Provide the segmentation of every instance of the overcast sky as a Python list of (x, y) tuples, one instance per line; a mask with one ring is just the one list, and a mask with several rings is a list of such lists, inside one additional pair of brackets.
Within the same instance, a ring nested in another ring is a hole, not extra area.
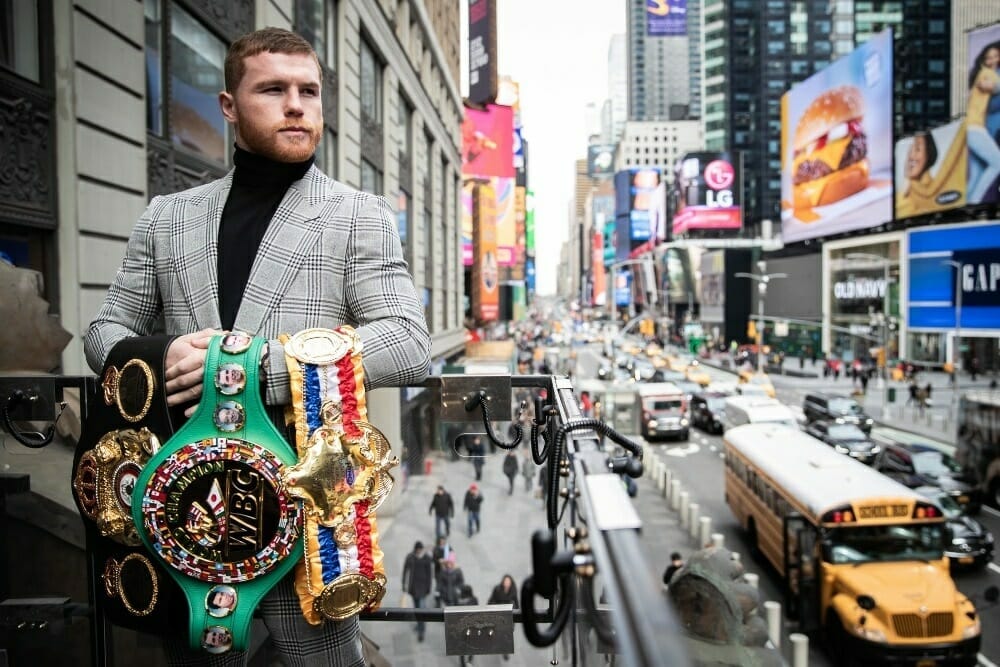
[[(585, 108), (589, 102), (601, 103), (607, 96), (607, 54), (611, 35), (625, 32), (625, 3), (620, 0), (578, 0), (572, 3), (552, 2), (548, 0), (497, 0), (498, 50), (498, 74), (510, 76), (520, 84), (522, 124), (529, 147), (529, 185), (535, 196), (537, 291), (543, 294), (554, 293), (561, 245), (566, 238), (573, 193), (574, 161), (586, 156)], [(467, 60), (462, 61), (462, 95), (468, 95)], [(463, 45), (467, 28), (466, 1), (462, 0)]]

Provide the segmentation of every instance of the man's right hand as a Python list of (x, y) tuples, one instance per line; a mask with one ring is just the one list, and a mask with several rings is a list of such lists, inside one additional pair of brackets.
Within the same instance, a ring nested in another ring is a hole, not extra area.
[[(200, 331), (178, 337), (172, 341), (167, 351), (165, 375), (166, 379), (167, 405), (173, 406), (197, 400), (201, 396), (203, 372), (209, 342), (212, 337), (223, 332), (213, 329), (204, 329)], [(190, 417), (196, 406), (192, 406), (185, 411), (185, 415)]]

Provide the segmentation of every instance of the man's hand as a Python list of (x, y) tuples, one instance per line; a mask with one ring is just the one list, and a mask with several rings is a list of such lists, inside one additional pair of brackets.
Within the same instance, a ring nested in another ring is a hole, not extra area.
[[(201, 396), (204, 367), (208, 344), (212, 337), (223, 332), (212, 329), (204, 329), (197, 332), (178, 337), (171, 343), (167, 351), (165, 376), (166, 378), (167, 404), (173, 406), (196, 400)], [(192, 414), (197, 406), (192, 406), (185, 411), (185, 417)]]

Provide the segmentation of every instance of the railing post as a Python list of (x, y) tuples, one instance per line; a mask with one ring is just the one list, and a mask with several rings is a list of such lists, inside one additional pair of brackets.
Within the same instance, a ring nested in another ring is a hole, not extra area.
[(750, 572), (746, 572), (743, 576), (745, 582), (751, 586), (756, 590), (759, 586), (759, 575)]
[(808, 667), (809, 639), (807, 635), (800, 633), (793, 633), (789, 635), (792, 646), (792, 667)]
[(699, 503), (690, 503), (688, 515), (689, 513), (688, 523), (689, 533), (692, 538), (698, 537), (699, 524), (698, 519), (700, 507)]
[(769, 600), (764, 602), (769, 637), (775, 648), (780, 648), (781, 642), (781, 603)]
[(685, 529), (687, 526), (689, 507), (689, 493), (683, 490), (680, 494), (679, 512), (680, 516), (680, 526)]
[(711, 539), (712, 547), (717, 548), (722, 548), (724, 545), (724, 535), (720, 533), (711, 533)]
[(670, 497), (670, 501), (669, 503), (670, 509), (675, 510), (679, 508), (680, 488), (680, 480), (676, 479), (671, 479)]
[(707, 516), (702, 516), (700, 519), (699, 542), (699, 548), (703, 548), (709, 545), (711, 538), (711, 517)]

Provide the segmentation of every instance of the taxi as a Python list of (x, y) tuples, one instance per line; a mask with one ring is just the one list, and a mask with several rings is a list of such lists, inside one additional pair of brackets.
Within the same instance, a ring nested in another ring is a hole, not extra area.
[(684, 370), (686, 378), (690, 381), (698, 384), (703, 387), (707, 387), (711, 382), (711, 377), (704, 369), (697, 360), (693, 360)]
[(740, 371), (739, 375), (738, 384), (745, 384), (754, 385), (760, 388), (771, 398), (776, 398), (776, 394), (775, 389), (767, 373), (744, 370), (746, 371)]

